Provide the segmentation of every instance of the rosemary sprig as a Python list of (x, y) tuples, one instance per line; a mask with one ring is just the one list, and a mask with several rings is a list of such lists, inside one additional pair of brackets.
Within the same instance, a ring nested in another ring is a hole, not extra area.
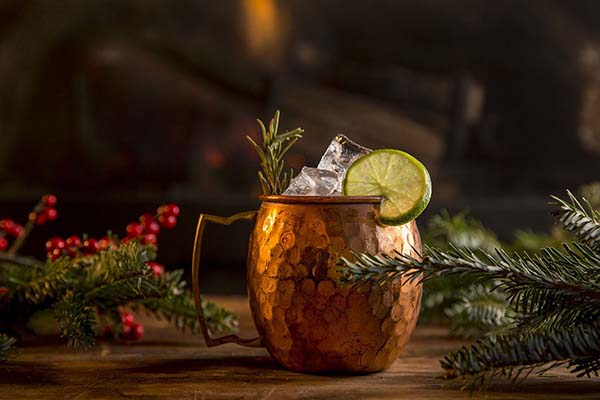
[(261, 160), (261, 165), (262, 171), (258, 171), (258, 177), (264, 194), (271, 195), (277, 195), (282, 193), (288, 186), (293, 175), (293, 170), (284, 172), (284, 162), (283, 158), (287, 151), (295, 144), (298, 139), (302, 137), (303, 129), (299, 127), (293, 130), (280, 134), (278, 132), (280, 112), (276, 111), (275, 116), (270, 120), (268, 132), (263, 122), (259, 118), (257, 121), (261, 129), (263, 143), (261, 147), (249, 136), (245, 136), (248, 140), (255, 148)]

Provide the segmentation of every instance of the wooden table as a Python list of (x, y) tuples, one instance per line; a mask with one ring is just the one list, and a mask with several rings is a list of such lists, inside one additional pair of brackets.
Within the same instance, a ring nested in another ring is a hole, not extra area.
[[(470, 399), (472, 393), (460, 390), (460, 384), (450, 384), (438, 378), (440, 371), (438, 360), (445, 353), (463, 344), (460, 340), (449, 338), (443, 328), (419, 327), (399, 360), (386, 372), (362, 376), (327, 376), (299, 374), (281, 369), (263, 349), (253, 349), (230, 345), (207, 349), (200, 336), (179, 333), (165, 323), (148, 320), (144, 322), (147, 334), (143, 340), (134, 344), (101, 343), (97, 348), (86, 352), (67, 350), (62, 342), (37, 339), (23, 343), (17, 357), (8, 364), (0, 367), (0, 399), (86, 399), (90, 398), (165, 399), (342, 399)], [(522, 386), (514, 387), (506, 383), (498, 385), (486, 396), (491, 399), (548, 399), (552, 398), (581, 399), (600, 398), (600, 379), (576, 379), (563, 370), (555, 370), (545, 377), (531, 377)], [(219, 303), (237, 312), (242, 321), (241, 330), (251, 336), (252, 329), (245, 299), (228, 297), (214, 299)], [(476, 391), (474, 397), (485, 397)]]

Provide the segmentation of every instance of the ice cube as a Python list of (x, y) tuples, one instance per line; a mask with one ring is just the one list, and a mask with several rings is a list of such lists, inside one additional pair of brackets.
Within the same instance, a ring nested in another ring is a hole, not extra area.
[(320, 161), (317, 167), (318, 169), (331, 171), (337, 174), (339, 183), (339, 190), (341, 190), (341, 184), (345, 176), (347, 170), (354, 161), (364, 155), (372, 151), (371, 149), (362, 146), (354, 142), (344, 135), (339, 134), (333, 139)]
[(283, 194), (288, 195), (315, 196), (326, 196), (341, 195), (341, 185), (338, 176), (335, 172), (309, 167), (303, 167), (301, 171), (290, 183), (290, 184)]

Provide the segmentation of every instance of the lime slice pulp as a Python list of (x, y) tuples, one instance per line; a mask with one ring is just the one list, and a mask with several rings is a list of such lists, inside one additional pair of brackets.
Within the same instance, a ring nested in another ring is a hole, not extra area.
[(382, 196), (379, 220), (386, 225), (402, 225), (416, 218), (427, 206), (431, 197), (431, 181), (429, 173), (422, 163), (409, 154), (399, 150), (391, 149), (380, 149), (372, 152), (355, 161), (348, 169), (343, 184), (343, 194), (349, 196)]

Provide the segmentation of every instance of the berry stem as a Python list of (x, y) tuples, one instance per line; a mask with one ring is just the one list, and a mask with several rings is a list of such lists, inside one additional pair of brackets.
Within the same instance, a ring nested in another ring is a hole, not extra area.
[(39, 261), (32, 258), (15, 255), (10, 255), (5, 252), (0, 252), (0, 262), (9, 262), (9, 263), (26, 267), (38, 267), (43, 264)]
[(17, 254), (25, 242), (26, 239), (35, 225), (35, 222), (39, 213), (43, 211), (45, 207), (43, 199), (35, 205), (33, 209), (29, 214), (28, 219), (21, 234), (17, 236), (8, 251), (8, 256), (13, 256)]

